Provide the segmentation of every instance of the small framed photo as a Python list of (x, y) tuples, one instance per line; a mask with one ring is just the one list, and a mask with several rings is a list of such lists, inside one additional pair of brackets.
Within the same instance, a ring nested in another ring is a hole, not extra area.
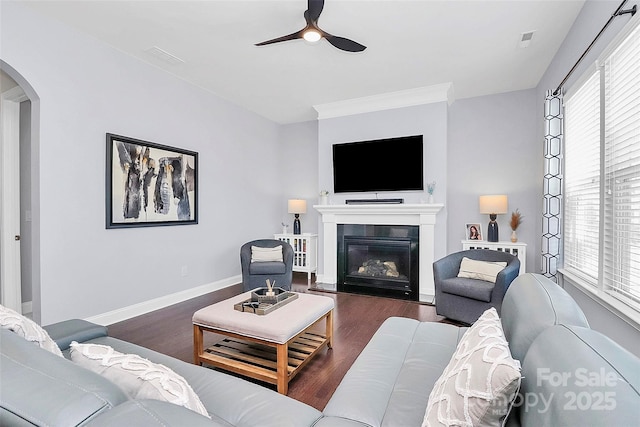
[(466, 239), (469, 240), (479, 240), (479, 241), (483, 240), (482, 234), (481, 231), (481, 225), (478, 223), (467, 223), (466, 225), (465, 223), (466, 233)]

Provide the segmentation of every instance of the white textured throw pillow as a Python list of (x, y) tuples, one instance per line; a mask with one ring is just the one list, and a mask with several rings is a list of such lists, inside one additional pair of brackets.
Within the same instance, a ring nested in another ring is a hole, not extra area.
[(463, 256), (459, 270), (458, 277), (469, 278), (481, 280), (495, 283), (497, 274), (505, 268), (507, 264), (506, 262), (494, 262), (474, 260)]
[(0, 326), (5, 329), (11, 330), (25, 339), (38, 345), (42, 348), (51, 352), (63, 358), (62, 353), (56, 343), (45, 330), (32, 320), (27, 318), (13, 310), (1, 305), (0, 306)]
[(251, 246), (252, 257), (251, 258), (251, 262), (283, 262), (283, 256), (282, 245), (277, 246), (272, 248), (268, 248), (255, 246)]
[(519, 361), (512, 358), (508, 345), (505, 339), (501, 323), (494, 307), (485, 312), (467, 331), (459, 342), (456, 350), (449, 363), (435, 384), (430, 394), (422, 427), (447, 426), (499, 426), (508, 414), (519, 389), (521, 377)]
[(209, 418), (206, 409), (197, 395), (185, 379), (166, 366), (154, 363), (135, 354), (124, 354), (115, 350), (110, 346), (95, 344), (80, 344), (74, 341), (71, 345), (70, 357), (73, 362), (103, 376), (119, 386), (131, 397), (135, 399), (150, 399), (161, 400), (185, 407)]

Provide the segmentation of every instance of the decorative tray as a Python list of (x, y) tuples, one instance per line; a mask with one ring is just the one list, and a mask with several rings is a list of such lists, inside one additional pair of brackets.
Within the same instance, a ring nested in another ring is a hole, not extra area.
[(281, 307), (298, 298), (298, 294), (293, 292), (285, 292), (285, 297), (278, 302), (272, 304), (268, 303), (254, 301), (250, 298), (235, 304), (234, 307), (235, 310), (243, 312), (248, 312), (253, 313), (259, 315), (265, 315)]
[(270, 293), (269, 289), (265, 287), (261, 287), (253, 290), (251, 294), (251, 301), (254, 302), (273, 304), (277, 303), (286, 299), (289, 295), (291, 293), (280, 287), (274, 287)]

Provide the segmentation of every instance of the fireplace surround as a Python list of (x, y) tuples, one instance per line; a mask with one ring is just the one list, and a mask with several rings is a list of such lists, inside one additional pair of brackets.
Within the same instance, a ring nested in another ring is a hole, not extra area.
[(443, 208), (444, 204), (375, 204), (351, 205), (341, 204), (339, 205), (315, 205), (314, 208), (321, 214), (322, 224), (319, 235), (319, 266), (317, 278), (317, 283), (337, 290), (338, 251), (337, 244), (337, 232), (339, 224), (401, 225), (417, 225), (419, 230), (418, 277), (418, 297), (419, 301), (432, 303), (435, 294), (433, 282), (433, 275), (432, 264), (435, 258), (435, 228), (437, 215)]
[(418, 300), (418, 274), (419, 226), (396, 225), (398, 226), (355, 224), (338, 224), (337, 229), (337, 290), (347, 292), (386, 296), (402, 299)]

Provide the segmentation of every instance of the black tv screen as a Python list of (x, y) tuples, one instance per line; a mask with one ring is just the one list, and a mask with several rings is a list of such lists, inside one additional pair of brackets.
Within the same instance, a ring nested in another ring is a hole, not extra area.
[(333, 167), (334, 193), (361, 192), (401, 191), (423, 190), (423, 135), (416, 135), (403, 137), (337, 144), (333, 144)]

